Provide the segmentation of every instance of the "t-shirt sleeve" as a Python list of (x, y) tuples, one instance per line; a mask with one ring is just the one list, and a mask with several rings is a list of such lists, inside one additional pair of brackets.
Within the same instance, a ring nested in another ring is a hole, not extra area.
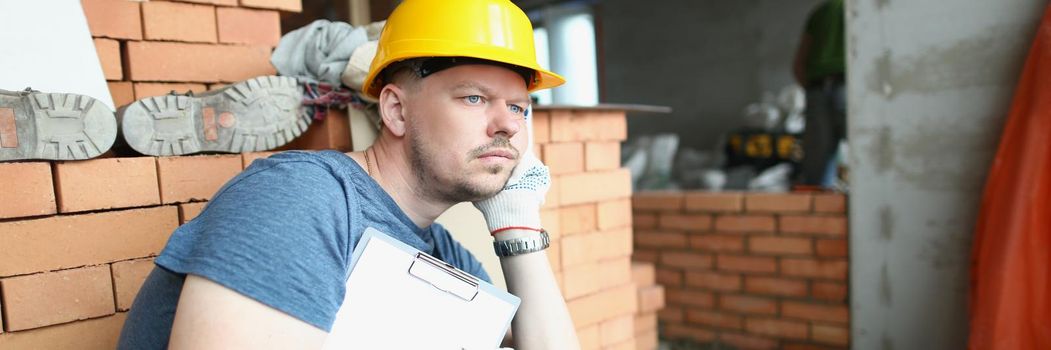
[(174, 272), (201, 276), (326, 331), (330, 331), (336, 313), (343, 300), (350, 248), (345, 190), (326, 168), (312, 162), (291, 161), (268, 163), (250, 168), (227, 184), (195, 219), (175, 231), (164, 250), (156, 260), (157, 264)]
[(454, 240), (446, 229), (439, 224), (435, 223), (431, 227), (434, 240), (435, 249), (442, 260), (466, 272), (487, 282), (492, 283), (491, 277), (487, 273), (480, 262), (464, 247), (458, 242)]

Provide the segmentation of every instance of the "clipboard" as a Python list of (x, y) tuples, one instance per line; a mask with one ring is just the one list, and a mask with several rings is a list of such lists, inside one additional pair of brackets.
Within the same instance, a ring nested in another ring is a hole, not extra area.
[(515, 296), (370, 227), (366, 229), (352, 256), (351, 267), (344, 299), (323, 349), (495, 349), (499, 347), (520, 304), (520, 299)]

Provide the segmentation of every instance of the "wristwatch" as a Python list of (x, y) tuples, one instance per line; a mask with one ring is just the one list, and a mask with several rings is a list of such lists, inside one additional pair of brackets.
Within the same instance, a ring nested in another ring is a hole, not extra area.
[(514, 256), (536, 252), (544, 250), (550, 246), (550, 239), (546, 230), (541, 229), (540, 234), (500, 241), (495, 241), (494, 244), (495, 251), (497, 256), (504, 257)]

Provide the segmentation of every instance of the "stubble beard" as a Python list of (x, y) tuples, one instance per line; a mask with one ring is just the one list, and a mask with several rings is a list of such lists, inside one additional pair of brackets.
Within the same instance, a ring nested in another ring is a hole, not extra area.
[[(506, 177), (500, 182), (500, 186), (492, 188), (485, 188), (469, 181), (471, 176), (465, 168), (459, 175), (451, 179), (451, 183), (443, 180), (437, 175), (441, 165), (437, 164), (433, 149), (427, 149), (417, 135), (416, 130), (412, 130), (409, 142), (411, 149), (410, 160), (419, 185), (424, 193), (429, 196), (445, 202), (455, 203), (487, 199), (497, 194), (505, 186), (511, 175), (511, 171), (505, 170), (503, 166), (490, 166), (484, 170), (490, 175), (495, 175), (506, 171)], [(509, 148), (518, 155), (506, 137), (500, 136), (488, 145), (479, 147), (469, 152), (467, 160), (473, 159), (493, 148)]]

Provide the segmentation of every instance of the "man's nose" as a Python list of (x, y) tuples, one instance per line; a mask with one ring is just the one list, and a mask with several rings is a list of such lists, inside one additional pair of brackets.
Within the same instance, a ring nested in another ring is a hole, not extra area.
[(503, 134), (509, 139), (519, 132), (521, 128), (521, 124), (522, 116), (511, 112), (507, 106), (502, 104), (498, 105), (494, 104), (493, 110), (490, 115), (489, 132), (488, 131), (490, 137), (494, 137), (498, 134)]

